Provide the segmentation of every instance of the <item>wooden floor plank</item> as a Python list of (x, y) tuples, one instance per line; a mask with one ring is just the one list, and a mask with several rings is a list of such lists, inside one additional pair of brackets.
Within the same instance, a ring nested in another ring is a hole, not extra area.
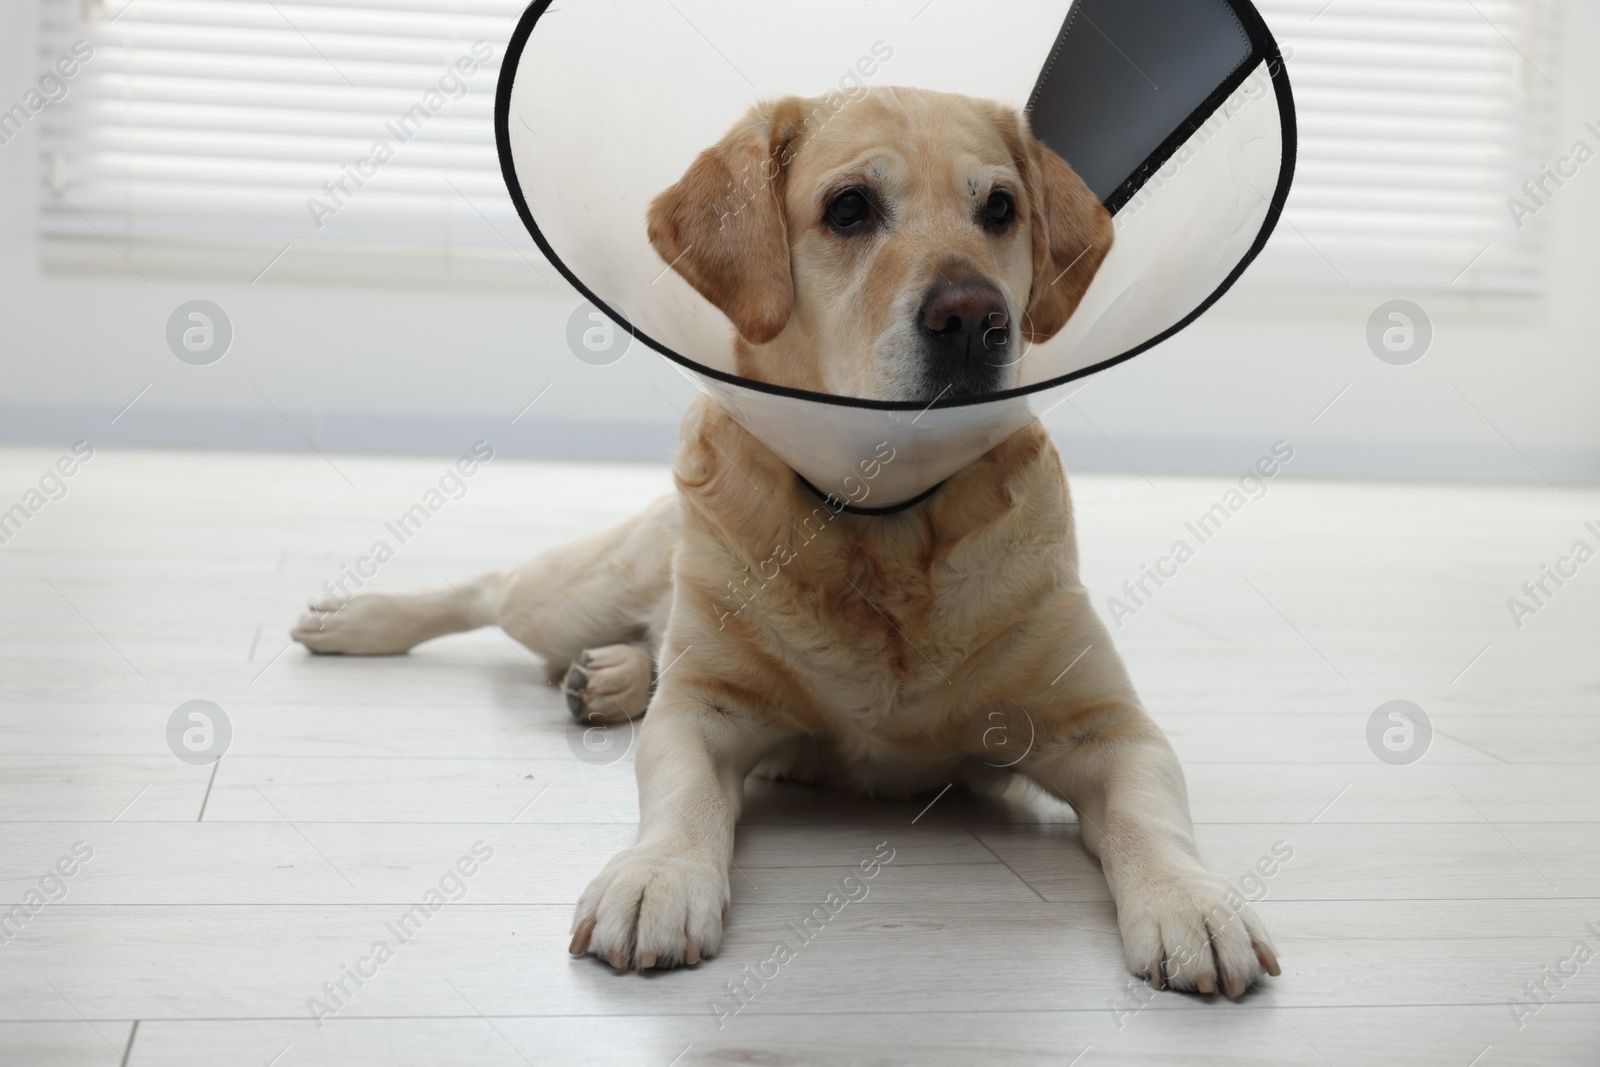
[[(1129, 987), (1110, 903), (896, 904), (867, 898), (823, 922), (805, 905), (745, 905), (732, 912), (722, 954), (708, 966), (656, 975), (618, 975), (597, 960), (566, 957), (571, 906), (480, 905), (468, 898), (402, 928), (406, 905), (142, 907), (79, 906), (42, 914), (5, 948), (10, 966), (0, 976), (0, 1019), (63, 1020), (79, 1017), (156, 1019), (311, 1018), (308, 1000), (387, 939), (395, 956), (348, 998), (361, 1014), (383, 1017), (432, 1015), (455, 980), (481, 1011), (491, 1015), (690, 1014), (703, 1011), (750, 967), (760, 970), (782, 940), (796, 953), (746, 1013), (854, 1011), (860, 1003), (841, 975), (853, 976), (885, 1011), (1009, 1011), (1094, 1010), (1122, 997)], [(1545, 967), (1558, 965), (1600, 920), (1600, 898), (1580, 900), (1464, 901), (1262, 901), (1257, 909), (1273, 930), (1285, 973), (1264, 983), (1259, 1001), (1282, 1007), (1477, 1005), (1500, 1014)], [(1585, 966), (1559, 990), (1561, 1003), (1600, 1003), (1600, 969)], [(1146, 1011), (1203, 1011), (1213, 1006), (1200, 997), (1156, 997)], [(950, 959), (952, 942), (961, 945), (959, 964)], [(1027, 982), (997, 979), (1024, 973)]]
[(0, 1022), (0, 1063), (13, 1067), (122, 1067), (133, 1027), (131, 1022), (105, 1021), (50, 1021), (46, 1022)]
[[(229, 700), (225, 707), (234, 728), (231, 754), (262, 757), (315, 756), (470, 758), (486, 751), (517, 758), (564, 758), (581, 739), (558, 692), (533, 690), (526, 704), (453, 702), (434, 706), (412, 699), (343, 704), (313, 699), (298, 703)], [(1301, 764), (1371, 765), (1361, 708), (1348, 705), (1323, 711), (1295, 710), (1292, 729), (1286, 729), (1284, 712), (1168, 712), (1160, 722), (1186, 767), (1205, 763), (1252, 764), (1279, 767)], [(174, 703), (91, 703), (19, 701), (0, 705), (0, 753), (34, 755), (160, 755), (167, 751), (163, 730)], [(1600, 761), (1600, 716), (1581, 711), (1522, 712), (1512, 721), (1494, 712), (1435, 708), (1435, 724), (1453, 736), (1436, 735), (1427, 766), (1493, 763), (1590, 765)], [(440, 714), (447, 714), (449, 729), (440, 729)], [(463, 672), (483, 669), (476, 663), (462, 667)], [(446, 644), (414, 654), (419, 658)]]
[(1592, 1063), (1592, 1034), (1600, 1022), (1600, 1006), (1553, 1004), (1520, 1031), (1479, 1008), (1364, 1008), (1324, 1009), (1220, 1006), (1209, 1012), (1144, 1012), (1118, 1017), (1108, 1007), (1080, 1012), (873, 1012), (866, 990), (855, 1011), (825, 1016), (737, 1014), (719, 1029), (710, 1013), (643, 1018), (477, 1018), (457, 996), (455, 1006), (465, 1017), (392, 1020), (337, 1018), (318, 1031), (303, 1022), (145, 1022), (128, 1067), (205, 1067), (218, 1062), (263, 1064), (288, 1047), (282, 1062), (311, 1067), (340, 1067), (359, 1062), (384, 1062), (409, 1067), (461, 1062), (487, 1067), (526, 1067), (527, 1063), (589, 1065), (593, 1067), (705, 1067), (733, 1063), (781, 1063), (795, 1067), (881, 1067), (885, 1064), (930, 1064), (936, 1067), (1021, 1063), (1104, 1065), (1179, 1063), (1194, 1067), (1325, 1067), (1329, 1064), (1402, 1064), (1423, 1067), (1497, 1067), (1546, 1067)]

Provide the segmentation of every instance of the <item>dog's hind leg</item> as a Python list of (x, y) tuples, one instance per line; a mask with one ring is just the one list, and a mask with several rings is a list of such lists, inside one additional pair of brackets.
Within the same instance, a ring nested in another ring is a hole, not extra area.
[(363, 591), (346, 598), (334, 597), (313, 600), (289, 634), (313, 652), (328, 654), (375, 655), (403, 654), (424, 641), (444, 635), (475, 629), (492, 623), (507, 572), (491, 572), (468, 581), (437, 587), (403, 592)]
[(434, 637), (495, 625), (542, 657), (565, 683), (572, 713), (593, 722), (635, 717), (643, 711), (650, 687), (653, 653), (665, 624), (671, 589), (671, 556), (677, 540), (679, 519), (678, 498), (669, 495), (612, 530), (551, 549), (519, 568), (482, 575), (467, 582), (408, 592), (363, 591), (345, 600), (314, 601), (290, 634), (313, 652), (369, 655), (398, 654)]
[(651, 693), (655, 660), (671, 601), (671, 559), (679, 537), (679, 499), (674, 495), (659, 500), (635, 518), (607, 532), (548, 552), (508, 575), (498, 623), (515, 639), (541, 655), (558, 674), (571, 713), (583, 722), (618, 722), (643, 715)]

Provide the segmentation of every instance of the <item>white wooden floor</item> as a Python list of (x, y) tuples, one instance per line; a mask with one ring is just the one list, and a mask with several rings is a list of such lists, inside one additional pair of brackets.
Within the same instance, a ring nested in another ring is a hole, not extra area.
[[(1144, 992), (1124, 975), (1112, 904), (1065, 808), (947, 795), (934, 804), (874, 804), (793, 787), (754, 786), (735, 855), (734, 907), (722, 956), (691, 971), (627, 977), (565, 954), (570, 909), (584, 883), (634, 831), (631, 765), (582, 762), (564, 705), (520, 651), (492, 630), (439, 641), (401, 659), (310, 658), (284, 635), (303, 600), (370, 547), (444, 473), (446, 461), (101, 451), (0, 552), (0, 910), (25, 903), (44, 878), (52, 896), (0, 950), (0, 1063), (93, 1065), (602, 1064), (1213, 1064), (1450, 1066), (1600, 1064), (1600, 568), (1591, 561), (1518, 630), (1504, 602), (1600, 522), (1600, 491), (1280, 482), (1243, 510), (1116, 634), (1145, 698), (1183, 756), (1201, 843), (1211, 864), (1238, 878), (1281, 842), (1294, 857), (1271, 877), (1246, 883), (1276, 937), (1284, 972), (1241, 1003)], [(669, 485), (664, 469), (497, 462), (487, 465), (374, 579), (389, 589), (470, 575), (624, 516)], [(1076, 478), (1086, 578), (1101, 600), (1159, 556), (1228, 488), (1227, 479)], [(720, 1029), (712, 1006), (882, 841), (896, 852), (866, 900), (850, 905)], [(442, 908), (319, 1029), (307, 1009), (479, 840), (494, 850), (457, 901)], [(1364, 739), (1370, 713), (1397, 697), (1420, 704), (1437, 730), (1426, 757), (1407, 767), (1380, 762)], [(211, 767), (184, 764), (167, 747), (168, 716), (191, 699), (215, 701), (232, 723), (231, 748)], [(0, 451), (0, 510), (21, 498), (61, 450)], [(80, 841), (94, 856), (60, 884), (46, 875)], [(1540, 1010), (1512, 1011), (1543, 979)]]

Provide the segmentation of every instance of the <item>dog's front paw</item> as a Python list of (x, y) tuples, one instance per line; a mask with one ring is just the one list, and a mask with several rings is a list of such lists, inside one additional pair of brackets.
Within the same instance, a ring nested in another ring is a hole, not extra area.
[(1118, 917), (1129, 969), (1156, 987), (1211, 994), (1220, 988), (1231, 998), (1238, 999), (1264, 972), (1276, 977), (1281, 971), (1266, 928), (1233, 886), (1219, 876), (1198, 867), (1140, 881), (1118, 899)]
[(610, 962), (619, 971), (635, 967), (640, 970), (696, 963), (715, 954), (720, 947), (723, 921), (730, 896), (726, 864), (697, 850), (677, 851), (648, 846), (636, 846), (617, 855), (591, 883), (580, 898), (573, 926), (574, 934), (569, 950), (575, 956), (587, 952)]

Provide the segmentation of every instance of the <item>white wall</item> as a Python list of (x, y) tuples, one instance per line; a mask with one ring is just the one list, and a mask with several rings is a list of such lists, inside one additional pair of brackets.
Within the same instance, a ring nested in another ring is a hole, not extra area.
[[(482, 436), (511, 454), (608, 458), (665, 458), (690, 387), (663, 360), (639, 346), (618, 364), (598, 369), (579, 362), (565, 348), (565, 322), (578, 301), (572, 292), (532, 280), (526, 290), (287, 283), (268, 277), (256, 285), (158, 277), (147, 283), (131, 271), (88, 276), (45, 273), (38, 264), (34, 232), (37, 168), (32, 130), (0, 148), (0, 195), (10, 207), (0, 218), (0, 442), (63, 442), (308, 448), (301, 431), (325, 451), (451, 452)], [(1286, 473), (1529, 480), (1600, 481), (1600, 361), (1596, 307), (1600, 292), (1600, 167), (1589, 165), (1536, 220), (1549, 229), (1549, 299), (1536, 319), (1512, 319), (1427, 302), (1437, 331), (1432, 351), (1417, 365), (1394, 368), (1375, 359), (1363, 340), (1367, 315), (1390, 294), (1346, 295), (1330, 273), (1330, 300), (1315, 309), (1276, 309), (1259, 293), (1233, 293), (1194, 327), (1157, 349), (1102, 375), (1049, 419), (1072, 466), (1082, 469), (1206, 472), (1240, 469), (1281, 437), (1298, 450)], [(1570, 144), (1588, 119), (1600, 123), (1600, 5), (1568, 2), (1558, 141)], [(163, 339), (167, 317), (179, 303), (196, 298), (212, 299), (230, 314), (237, 336), (228, 357), (208, 368), (174, 360)], [(6, 0), (0, 19), (0, 100), (8, 107), (36, 79), (37, 0)], [(508, 420), (548, 383), (551, 390), (513, 427)], [(113, 426), (110, 419), (148, 384), (149, 390)], [(1350, 389), (1312, 425), (1311, 420), (1348, 383)]]

